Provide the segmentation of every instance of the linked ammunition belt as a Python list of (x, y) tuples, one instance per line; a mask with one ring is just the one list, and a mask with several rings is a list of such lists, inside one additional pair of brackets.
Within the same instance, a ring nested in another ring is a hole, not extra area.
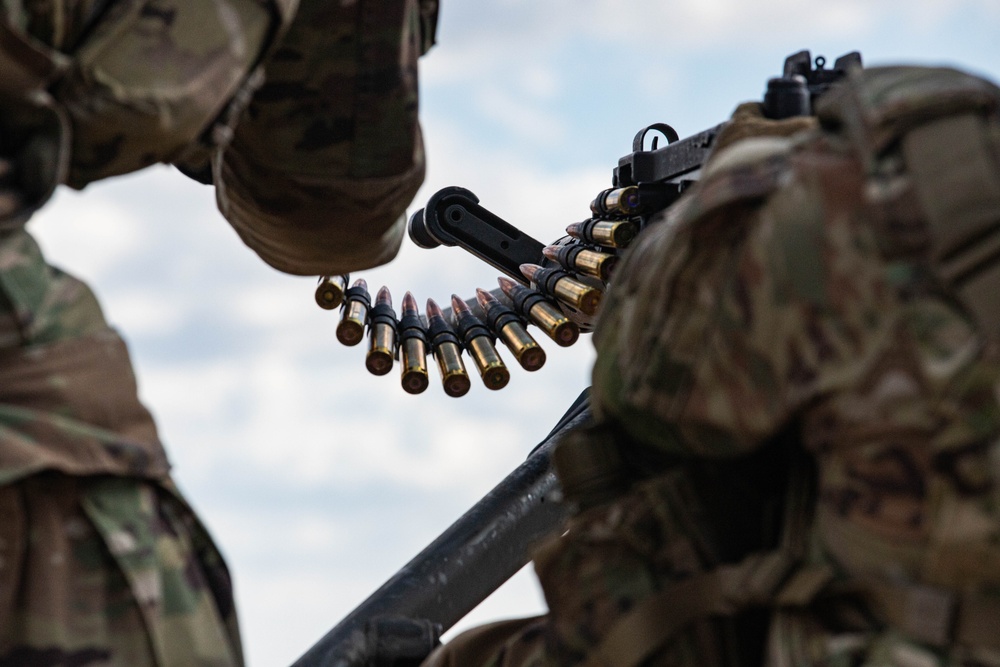
[[(373, 301), (364, 278), (351, 283), (348, 275), (321, 276), (314, 295), (320, 308), (341, 311), (336, 336), (343, 345), (354, 346), (367, 338), (366, 368), (375, 375), (388, 375), (397, 359), (401, 366), (400, 384), (408, 393), (419, 394), (429, 386), (427, 354), (435, 357), (444, 391), (453, 398), (466, 394), (472, 385), (462, 355), (470, 357), (485, 387), (495, 391), (506, 386), (511, 375), (497, 348), (498, 338), (523, 369), (534, 372), (544, 365), (547, 354), (527, 327), (535, 326), (560, 347), (572, 346), (590, 327), (621, 251), (636, 235), (640, 225), (634, 218), (642, 213), (637, 187), (603, 190), (592, 203), (593, 218), (568, 226), (566, 236), (547, 247), (519, 233), (519, 243), (505, 256), (482, 257), (507, 274), (498, 278), (498, 289), (477, 289), (475, 298), (464, 299), (452, 294), (449, 309), (443, 309), (430, 298), (422, 314), (413, 295), (407, 291), (397, 318), (388, 287), (380, 287)], [(474, 220), (491, 228), (515, 229), (478, 205), (475, 195), (459, 188), (446, 188), (447, 219)], [(423, 247), (433, 247), (445, 231), (430, 232), (425, 223), (430, 214), (422, 210), (410, 221), (411, 236)]]

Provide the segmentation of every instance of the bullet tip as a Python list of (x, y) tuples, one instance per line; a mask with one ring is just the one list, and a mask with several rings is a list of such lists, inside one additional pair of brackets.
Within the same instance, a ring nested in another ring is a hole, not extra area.
[(529, 280), (534, 280), (534, 279), (538, 272), (543, 268), (538, 265), (530, 263), (524, 263), (526, 264), (521, 264), (519, 268), (522, 274)]
[(402, 302), (402, 309), (409, 313), (414, 313), (418, 311), (418, 306), (416, 300), (410, 291), (407, 291), (404, 296)]
[(432, 299), (428, 298), (426, 305), (426, 312), (428, 318), (438, 316), (443, 316), (443, 312), (437, 303)]
[(484, 310), (487, 310), (491, 304), (495, 301), (495, 297), (489, 292), (481, 288), (476, 288), (477, 297), (477, 301)]
[(391, 305), (391, 294), (389, 290), (386, 286), (382, 286), (377, 293), (376, 299), (377, 303), (385, 303)]
[(467, 303), (462, 299), (456, 295), (453, 294), (451, 298), (451, 302), (453, 310), (457, 313), (460, 312), (464, 312), (470, 310)]

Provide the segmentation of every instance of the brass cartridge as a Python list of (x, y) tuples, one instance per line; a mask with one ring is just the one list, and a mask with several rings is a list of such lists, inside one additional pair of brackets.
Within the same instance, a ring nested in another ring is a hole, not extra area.
[(616, 255), (589, 249), (579, 243), (571, 243), (560, 246), (549, 246), (543, 249), (543, 256), (557, 263), (565, 269), (598, 278), (605, 283), (609, 281), (611, 274), (618, 259)]
[(615, 188), (604, 190), (595, 197), (590, 206), (592, 213), (597, 217), (604, 217), (608, 216), (615, 217), (636, 215), (639, 211), (639, 188), (635, 186), (628, 186), (621, 188)]
[(537, 291), (523, 286), (505, 277), (501, 277), (497, 279), (502, 290), (513, 303), (515, 311), (528, 319), (531, 323), (536, 325), (554, 341), (561, 346), (569, 346), (575, 343), (579, 337), (579, 327), (554, 305), (550, 303), (544, 295)]
[(315, 301), (322, 309), (331, 310), (338, 308), (343, 301), (344, 295), (347, 288), (348, 278), (348, 274), (343, 275), (327, 276), (320, 276), (315, 293)]
[(557, 268), (550, 268), (546, 269), (534, 264), (521, 264), (520, 268), (523, 275), (536, 284), (539, 291), (573, 307), (589, 316), (595, 315), (599, 306), (601, 298), (603, 294), (600, 290), (575, 280), (567, 271)]
[(567, 234), (587, 244), (618, 248), (626, 248), (635, 237), (638, 231), (636, 224), (629, 220), (607, 221), (592, 218), (586, 221), (569, 225), (566, 229)]
[(346, 291), (344, 297), (344, 305), (341, 318), (336, 330), (336, 336), (341, 343), (347, 346), (355, 346), (363, 340), (369, 311), (371, 306), (371, 301), (366, 281), (363, 279), (359, 279), (354, 282), (353, 286)]
[(401, 318), (399, 324), (399, 335), (401, 355), (401, 387), (410, 394), (418, 394), (427, 389), (429, 381), (426, 359), (429, 343), (428, 334), (420, 318), (418, 307), (415, 299), (411, 293), (407, 292), (402, 300)]
[(477, 288), (477, 299), (486, 316), (486, 323), (494, 335), (498, 337), (511, 352), (520, 365), (527, 371), (534, 371), (540, 369), (546, 361), (546, 355), (544, 351), (534, 338), (528, 333), (522, 320), (515, 312), (487, 291)]
[(427, 299), (426, 312), (432, 352), (436, 358), (444, 390), (447, 395), (454, 397), (459, 397), (467, 393), (472, 385), (461, 357), (461, 349), (459, 340), (454, 331), (445, 320), (441, 308), (431, 299)]
[(366, 358), (366, 367), (373, 375), (385, 375), (391, 370), (395, 357), (396, 351), (397, 321), (392, 305), (391, 296), (387, 287), (383, 286), (377, 294), (375, 306), (371, 309), (370, 318), (369, 346)]
[(472, 312), (468, 305), (456, 295), (452, 295), (451, 303), (457, 330), (476, 366), (486, 387), (492, 390), (499, 390), (508, 384), (510, 377), (509, 371), (498, 353), (489, 330)]

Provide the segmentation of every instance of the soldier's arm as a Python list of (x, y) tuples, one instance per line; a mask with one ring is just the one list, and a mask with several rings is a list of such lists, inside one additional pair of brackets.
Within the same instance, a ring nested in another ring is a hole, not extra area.
[(384, 263), (395, 255), (402, 240), (405, 209), (424, 178), (424, 156), (417, 116), (417, 59), (430, 45), (436, 3), (415, 0), (339, 3), (304, 0), (286, 35), (265, 65), (266, 82), (254, 95), (229, 148), (215, 161), (214, 174), (220, 209), (246, 243), (269, 264), (285, 272), (304, 275), (339, 274)]

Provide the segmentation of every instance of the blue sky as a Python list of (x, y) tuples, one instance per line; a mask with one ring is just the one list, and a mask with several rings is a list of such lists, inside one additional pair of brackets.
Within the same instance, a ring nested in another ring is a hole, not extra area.
[[(569, 350), (546, 344), (548, 364), (532, 375), (512, 366), (512, 382), (498, 393), (476, 384), (464, 399), (447, 398), (435, 378), (425, 394), (410, 397), (399, 388), (397, 373), (376, 379), (364, 370), (362, 349), (341, 347), (333, 337), (337, 316), (314, 306), (313, 280), (276, 274), (252, 254), (216, 212), (212, 192), (163, 166), (91, 186), (81, 193), (63, 191), (31, 224), (53, 262), (90, 281), (132, 348), (142, 395), (157, 417), (178, 481), (213, 531), (234, 572), (250, 666), (287, 665), (518, 464), (587, 384), (593, 352), (588, 337)], [(1000, 4), (993, 0), (767, 0), (633, 1), (443, 0), (438, 46), (422, 62), (422, 112), (429, 163), (428, 178), (411, 211), (442, 187), (459, 184), (478, 194), (484, 205), (544, 242), (558, 238), (567, 224), (585, 219), (592, 196), (610, 184), (611, 169), (628, 150), (635, 131), (653, 122), (669, 122), (684, 136), (722, 121), (740, 101), (761, 98), (767, 78), (779, 74), (785, 56), (802, 48), (832, 58), (859, 49), (868, 65), (906, 62), (958, 65), (1000, 80)], [(496, 272), (456, 249), (421, 250), (407, 245), (391, 265), (360, 273), (374, 287), (389, 285), (398, 304), (405, 290), (445, 304), (452, 293), (471, 297), (476, 287), (495, 287)], [(523, 573), (462, 624), (543, 609), (529, 572)]]

